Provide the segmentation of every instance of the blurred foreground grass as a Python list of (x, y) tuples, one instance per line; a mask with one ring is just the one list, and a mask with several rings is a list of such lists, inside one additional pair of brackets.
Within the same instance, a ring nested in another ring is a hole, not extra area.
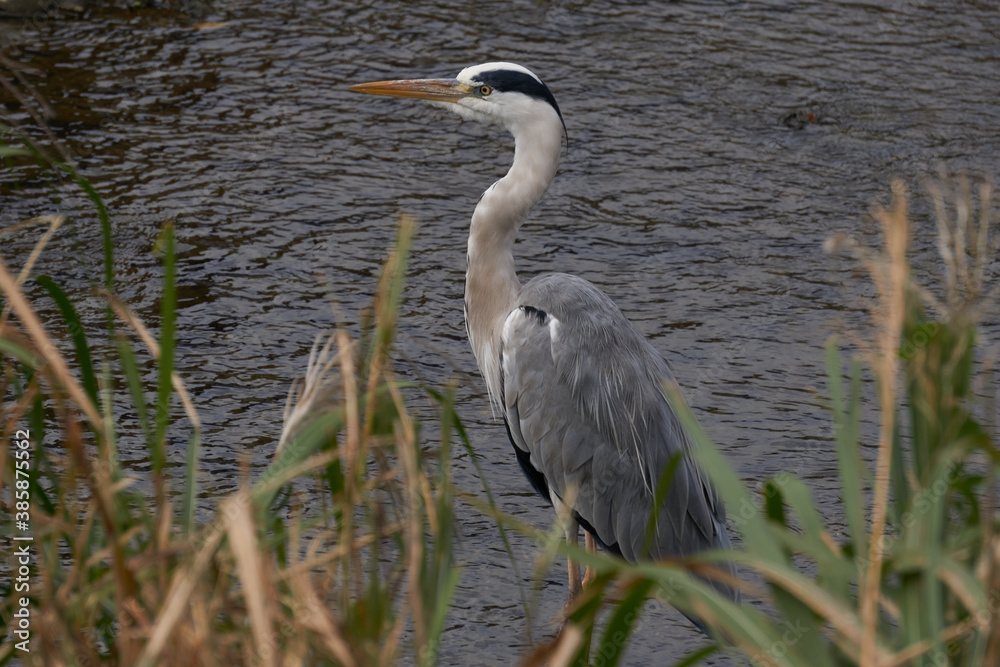
[[(162, 229), (163, 284), (158, 332), (154, 335), (116, 295), (112, 224), (97, 192), (68, 165), (53, 162), (28, 143), (0, 148), (7, 159), (31, 160), (74, 179), (94, 203), (105, 249), (103, 281), (94, 287), (106, 311), (106, 340), (91, 341), (77, 308), (54, 278), (32, 274), (33, 263), (64, 219), (37, 219), (0, 233), (38, 236), (36, 250), (15, 273), (0, 255), (0, 358), (3, 436), (0, 452), (3, 545), (13, 551), (22, 511), (31, 527), (29, 593), (18, 591), (13, 577), (0, 581), (7, 638), (0, 648), (0, 665), (17, 658), (28, 665), (314, 665), (433, 664), (460, 572), (454, 554), (454, 512), (481, 511), (495, 518), (506, 545), (505, 528), (536, 536), (544, 564), (562, 553), (594, 566), (599, 573), (558, 634), (523, 657), (525, 664), (618, 664), (647, 597), (660, 598), (705, 621), (717, 640), (675, 664), (692, 664), (724, 647), (762, 665), (963, 665), (1000, 665), (1000, 536), (997, 529), (996, 375), (975, 353), (977, 323), (994, 303), (997, 247), (989, 188), (982, 186), (977, 202), (961, 179), (950, 194), (935, 189), (945, 279), (939, 296), (912, 281), (907, 251), (911, 233), (904, 190), (897, 184), (891, 208), (877, 212), (885, 247), (872, 251), (847, 238), (832, 239), (829, 250), (851, 253), (870, 273), (877, 290), (870, 334), (859, 334), (864, 355), (845, 369), (835, 340), (827, 348), (829, 392), (848, 535), (836, 540), (802, 479), (781, 473), (755, 492), (748, 489), (688, 414), (688, 423), (702, 444), (697, 457), (719, 487), (743, 544), (740, 552), (635, 566), (561, 544), (558, 530), (541, 531), (497, 512), (488, 494), (456, 490), (450, 480), (452, 447), (469, 447), (449, 388), (418, 387), (437, 405), (436, 443), (431, 443), (405, 406), (408, 387), (393, 374), (392, 349), (414, 223), (404, 217), (361, 335), (354, 340), (342, 328), (317, 339), (305, 378), (292, 391), (275, 459), (263, 474), (224, 499), (209, 499), (214, 515), (197, 513), (200, 430), (197, 408), (174, 369), (177, 275), (172, 224)], [(874, 469), (861, 458), (862, 369), (866, 364), (874, 375), (880, 428)], [(696, 575), (716, 577), (712, 560), (735, 558), (744, 572), (744, 605), (732, 605)], [(151, 454), (148, 474), (122, 465), (115, 445), (124, 436), (141, 439)], [(22, 289), (26, 279), (39, 283), (60, 315), (44, 322)], [(166, 446), (184, 432), (188, 455), (181, 475), (167, 466)], [(23, 613), (30, 614), (30, 654), (17, 650)], [(120, 433), (120, 415), (134, 413), (138, 432)], [(187, 419), (170, 421), (178, 404)]]

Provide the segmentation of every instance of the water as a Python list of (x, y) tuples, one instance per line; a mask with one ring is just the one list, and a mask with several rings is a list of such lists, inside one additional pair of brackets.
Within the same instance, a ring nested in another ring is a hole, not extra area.
[[(359, 96), (346, 86), (375, 79), (452, 76), (466, 65), (498, 59), (524, 63), (546, 80), (562, 107), (570, 138), (557, 181), (524, 229), (516, 250), (522, 279), (553, 269), (582, 275), (606, 291), (670, 360), (701, 422), (751, 485), (785, 469), (807, 478), (824, 513), (839, 526), (835, 462), (824, 408), (823, 344), (830, 332), (863, 323), (867, 284), (845, 260), (823, 256), (822, 241), (841, 229), (874, 243), (878, 233), (866, 215), (874, 201), (887, 202), (889, 178), (898, 175), (914, 188), (941, 163), (975, 173), (1000, 174), (1000, 106), (995, 98), (1000, 59), (1000, 13), (993, 2), (896, 2), (889, 7), (857, 2), (685, 2), (629, 7), (610, 2), (421, 3), (420, 7), (387, 3), (271, 2), (219, 2), (208, 18), (229, 24), (206, 31), (170, 11), (102, 11), (7, 27), (8, 54), (31, 67), (26, 75), (57, 112), (52, 126), (109, 204), (115, 224), (119, 292), (149, 322), (157, 321), (160, 268), (151, 250), (161, 224), (176, 220), (181, 284), (178, 363), (205, 425), (204, 488), (208, 498), (234, 489), (240, 456), (262, 468), (276, 444), (288, 382), (303, 371), (312, 339), (337, 321), (331, 299), (349, 323), (368, 301), (400, 211), (420, 220), (400, 340), (401, 373), (437, 384), (461, 376), (460, 411), (504, 510), (547, 527), (551, 513), (528, 491), (500, 425), (493, 420), (464, 333), (461, 311), (466, 225), (479, 195), (510, 164), (510, 139), (416, 102)], [(443, 664), (509, 664), (527, 645), (516, 580), (492, 522), (464, 509), (459, 515), (462, 580), (442, 649)], [(74, 224), (53, 241), (39, 266), (84, 300), (101, 270), (96, 220), (78, 194), (65, 187), (61, 206)], [(699, 634), (671, 609), (650, 604), (627, 655), (629, 664), (658, 664), (701, 645)], [(54, 211), (46, 184), (24, 174), (16, 191), (3, 177), (3, 224)], [(534, 629), (536, 639), (551, 631), (565, 595), (564, 570), (556, 566), (546, 576)], [(933, 226), (925, 216), (917, 243), (924, 267), (935, 271)], [(456, 454), (456, 477), (468, 489), (480, 488), (468, 459)], [(34, 237), (4, 238), (5, 257), (23, 257)], [(522, 573), (530, 572), (537, 547), (515, 538)], [(124, 455), (138, 470), (148, 467), (147, 452), (124, 444)], [(780, 121), (796, 111), (816, 118), (797, 130)], [(999, 328), (990, 322), (986, 338), (996, 341)]]

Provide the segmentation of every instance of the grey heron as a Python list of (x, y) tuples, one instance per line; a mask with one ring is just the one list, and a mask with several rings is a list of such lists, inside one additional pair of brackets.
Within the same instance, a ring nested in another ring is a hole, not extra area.
[[(519, 227), (555, 178), (566, 127), (556, 99), (540, 78), (522, 66), (505, 62), (492, 62), (465, 68), (453, 79), (392, 80), (354, 85), (351, 90), (370, 94), (424, 99), (469, 119), (506, 128), (514, 137), (514, 159), (508, 173), (484, 191), (472, 215), (468, 244), (465, 304), (466, 329), (493, 408), (502, 415), (517, 460), (534, 489), (560, 512), (568, 511), (567, 541), (576, 544), (582, 526), (590, 549), (595, 543), (629, 561), (684, 556), (705, 550), (730, 548), (723, 504), (702, 470), (686, 455), (693, 445), (663, 387), (676, 381), (665, 360), (606, 295), (588, 281), (565, 273), (542, 274), (522, 285), (515, 272), (513, 247)], [(660, 480), (668, 485), (649, 540), (646, 536)], [(581, 590), (579, 567), (569, 560), (569, 600)], [(716, 589), (734, 601), (739, 597), (734, 587), (716, 582)], [(672, 474), (663, 474), (673, 464)]]

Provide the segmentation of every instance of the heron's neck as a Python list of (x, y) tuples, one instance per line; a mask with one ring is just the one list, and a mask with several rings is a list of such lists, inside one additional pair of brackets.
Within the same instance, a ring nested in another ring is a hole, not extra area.
[(499, 398), (499, 341), (503, 322), (516, 305), (516, 297), (520, 287), (514, 268), (513, 247), (518, 229), (553, 180), (560, 157), (562, 130), (558, 117), (553, 113), (553, 122), (543, 122), (511, 128), (515, 138), (515, 155), (513, 164), (507, 174), (484, 193), (473, 214), (468, 245), (468, 264), (465, 296), (467, 325), (474, 352), (493, 401)]

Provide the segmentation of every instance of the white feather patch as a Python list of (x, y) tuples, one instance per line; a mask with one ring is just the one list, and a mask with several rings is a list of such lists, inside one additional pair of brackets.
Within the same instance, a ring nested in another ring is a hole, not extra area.
[(557, 357), (557, 347), (560, 343), (560, 335), (561, 321), (550, 315), (549, 315), (548, 322), (548, 326), (550, 341), (550, 355), (554, 361)]

